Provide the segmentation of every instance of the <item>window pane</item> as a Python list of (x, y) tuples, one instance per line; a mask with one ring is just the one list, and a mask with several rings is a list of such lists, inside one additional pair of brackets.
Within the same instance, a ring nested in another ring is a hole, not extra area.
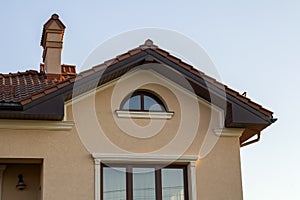
[(167, 168), (165, 168), (161, 170), (162, 178), (162, 199), (165, 200), (184, 200), (184, 188), (183, 169)]
[(145, 110), (154, 111), (163, 111), (162, 107), (156, 100), (149, 96), (146, 96), (145, 94), (144, 99), (144, 108)]
[(141, 96), (139, 95), (131, 97), (130, 97), (123, 106), (123, 109), (126, 110), (141, 110)]
[(124, 168), (114, 168), (104, 167), (103, 170), (103, 200), (126, 200), (126, 169)]
[(153, 168), (133, 168), (133, 200), (155, 200), (155, 169)]

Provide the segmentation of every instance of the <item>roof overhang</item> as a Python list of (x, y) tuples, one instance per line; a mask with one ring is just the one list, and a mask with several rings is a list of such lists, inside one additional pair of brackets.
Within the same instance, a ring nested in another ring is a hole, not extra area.
[[(57, 85), (55, 90), (33, 100), (26, 104), (22, 104), (22, 108), (18, 110), (0, 110), (0, 118), (2, 118), (62, 120), (64, 113), (64, 102), (103, 85), (120, 77), (131, 70), (138, 70), (142, 68), (145, 70), (150, 69), (162, 75), (174, 83), (178, 84), (196, 94), (208, 102), (224, 110), (225, 116), (224, 126), (227, 128), (245, 128), (245, 131), (240, 138), (241, 145), (254, 135), (258, 134), (265, 128), (276, 120), (272, 117), (272, 112), (263, 110), (260, 105), (256, 108), (250, 105), (246, 102), (233, 95), (234, 93), (228, 92), (227, 86), (221, 84), (207, 79), (209, 77), (185, 64), (180, 63), (175, 59), (171, 59), (150, 48), (147, 48), (129, 56), (127, 55), (123, 58), (118, 57), (81, 73), (75, 78), (70, 79)], [(188, 88), (185, 83), (179, 81), (179, 76), (185, 78), (189, 84)], [(160, 64), (158, 65), (145, 65), (150, 63)]]
[[(142, 68), (144, 70), (150, 69), (162, 75), (175, 83), (179, 84), (189, 90), (193, 90), (198, 96), (226, 111), (224, 124), (226, 128), (245, 128), (245, 133), (240, 138), (241, 144), (260, 132), (275, 121), (273, 117), (265, 114), (257, 110), (240, 100), (225, 91), (226, 90), (225, 85), (223, 88), (205, 80), (205, 78), (194, 74), (189, 70), (182, 67), (150, 49), (146, 49), (146, 50), (128, 58), (95, 72), (85, 77), (79, 77), (76, 82), (76, 90), (67, 92), (66, 99), (69, 100), (85, 92), (93, 89), (120, 77), (131, 70), (137, 70)], [(186, 87), (186, 84), (177, 81), (181, 79), (177, 76), (184, 76), (191, 87)], [(165, 67), (150, 67), (154, 65), (144, 65), (149, 63), (158, 63)], [(93, 67), (98, 68), (99, 66)]]

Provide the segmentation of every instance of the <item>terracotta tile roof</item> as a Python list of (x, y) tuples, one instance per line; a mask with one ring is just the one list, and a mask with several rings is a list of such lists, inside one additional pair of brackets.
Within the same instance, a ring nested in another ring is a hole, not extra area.
[(232, 96), (248, 105), (258, 111), (269, 117), (272, 117), (273, 112), (261, 106), (245, 96), (223, 84), (219, 82), (215, 79), (209, 76), (198, 70), (189, 64), (186, 63), (180, 59), (176, 57), (175, 57), (168, 52), (164, 50), (159, 48), (158, 46), (154, 45), (152, 41), (148, 39), (149, 40), (146, 40), (144, 44), (139, 46), (139, 47), (131, 50), (118, 56), (113, 59), (107, 61), (88, 70), (81, 72), (77, 78), (78, 80), (88, 76), (93, 73), (99, 71), (128, 58), (129, 57), (137, 54), (147, 49), (150, 49), (154, 51), (162, 56), (179, 65), (185, 69), (198, 76), (213, 84), (221, 89), (225, 88), (226, 93), (231, 95)]
[[(273, 113), (273, 112), (252, 101), (252, 100), (216, 80), (200, 71), (164, 50), (153, 44), (152, 40), (146, 40), (146, 42), (138, 47), (120, 55), (114, 58), (80, 73), (75, 76), (75, 66), (66, 65), (62, 65), (62, 70), (63, 74), (62, 79), (46, 80), (45, 74), (34, 71), (19, 72), (15, 74), (0, 74), (0, 86), (1, 92), (0, 97), (0, 101), (5, 102), (19, 102), (23, 105), (28, 103), (39, 97), (49, 94), (56, 91), (61, 88), (73, 83), (76, 81), (83, 79), (97, 72), (107, 68), (122, 61), (149, 49), (187, 70), (191, 73), (199, 77), (221, 89), (225, 88), (226, 94), (230, 95), (240, 101), (261, 113), (271, 118)], [(43, 71), (43, 67), (41, 64), (41, 71)]]
[(75, 66), (69, 65), (62, 65), (62, 75), (54, 78), (50, 78), (44, 73), (43, 69), (43, 65), (41, 63), (41, 72), (33, 70), (28, 70), (25, 72), (21, 72), (5, 74), (0, 74), (0, 102), (23, 102), (23, 105), (25, 102), (29, 103), (28, 99), (36, 99), (42, 96), (40, 92), (50, 90), (54, 91), (54, 87), (60, 83), (64, 82), (66, 80), (74, 77), (76, 73)]

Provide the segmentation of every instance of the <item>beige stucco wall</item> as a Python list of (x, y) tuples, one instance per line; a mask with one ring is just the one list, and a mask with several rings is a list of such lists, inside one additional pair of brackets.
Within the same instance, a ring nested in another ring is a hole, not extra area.
[(201, 159), (197, 162), (197, 169), (198, 199), (217, 200), (239, 200), (243, 199), (242, 189), (241, 174), (240, 162), (239, 145), (239, 140), (231, 137), (226, 138), (222, 137), (215, 146), (213, 150), (205, 158)]
[[(129, 77), (107, 85), (95, 93), (88, 94), (66, 105), (66, 120), (74, 120), (77, 126), (68, 131), (20, 130), (12, 130), (4, 129), (0, 130), (0, 158), (29, 158), (43, 158), (42, 173), (42, 188), (44, 200), (61, 199), (94, 199), (94, 166), (91, 153), (127, 154), (140, 153), (170, 155), (199, 155), (200, 159), (197, 162), (197, 185), (198, 199), (242, 199), (241, 179), (238, 137), (217, 137), (214, 133), (214, 129), (222, 127), (222, 112), (211, 108), (203, 101), (195, 98), (189, 93), (159, 76), (148, 72), (141, 72), (130, 75)], [(115, 111), (119, 109), (120, 103), (127, 94), (137, 88), (149, 89), (160, 95), (166, 103), (169, 110), (175, 113), (171, 120), (161, 119), (140, 119), (118, 118)]]
[[(219, 117), (214, 110), (213, 110), (203, 102), (200, 103), (198, 99), (185, 92), (181, 89), (156, 75), (148, 72), (141, 72), (129, 76), (128, 79), (120, 80), (107, 86), (93, 94), (86, 95), (78, 101), (70, 102), (66, 108), (67, 118), (76, 122), (78, 132), (83, 142), (90, 152), (113, 153), (144, 153), (167, 154), (191, 154), (198, 155), (201, 145), (200, 145), (208, 131), (212, 132), (212, 125), (219, 129), (222, 124)], [(150, 90), (161, 96), (167, 104), (168, 110), (174, 112), (173, 118), (169, 120), (163, 119), (135, 119), (121, 118), (117, 117), (116, 112), (119, 108), (121, 101), (135, 89), (145, 89)], [(210, 120), (212, 115), (215, 115), (214, 120)], [(214, 138), (214, 133), (209, 135)]]
[[(197, 181), (198, 199), (242, 199), (242, 191), (239, 150), (240, 149), (238, 137), (219, 137), (215, 135), (214, 130), (223, 127), (223, 113), (216, 109), (212, 109), (207, 103), (200, 99), (195, 98), (189, 93), (177, 85), (171, 83), (153, 72), (139, 71), (108, 85), (73, 102), (68, 104), (67, 109), (67, 118), (73, 120), (77, 123), (78, 132), (84, 144), (91, 153), (124, 154), (132, 154), (139, 153), (171, 155), (198, 155), (200, 158), (197, 163)], [(119, 118), (115, 111), (120, 109), (120, 104), (124, 98), (135, 89), (145, 89), (150, 90), (161, 96), (166, 103), (169, 111), (175, 112), (171, 120), (161, 119), (139, 119)]]
[[(42, 177), (43, 199), (45, 200), (60, 199), (93, 199), (94, 195), (93, 174), (93, 162), (89, 154), (82, 145), (75, 130), (70, 131), (56, 131), (34, 130), (10, 130), (4, 129), (0, 130), (0, 160), (4, 158), (43, 158)], [(12, 197), (16, 194), (12, 193)], [(25, 197), (24, 200), (28, 200)]]

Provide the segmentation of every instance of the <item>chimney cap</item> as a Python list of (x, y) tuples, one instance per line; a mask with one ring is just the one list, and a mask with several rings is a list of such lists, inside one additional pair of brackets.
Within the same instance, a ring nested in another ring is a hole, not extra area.
[(50, 17), (53, 19), (59, 19), (59, 15), (55, 13)]
[(53, 23), (56, 23), (57, 25), (55, 29), (54, 27), (54, 30), (59, 31), (63, 32), (61, 33), (63, 34), (66, 27), (63, 23), (59, 18), (59, 15), (55, 13), (53, 14), (52, 14), (51, 18), (44, 24), (43, 29), (41, 40), (41, 41), (40, 45), (44, 47), (45, 47), (45, 38), (46, 30), (50, 28)]

